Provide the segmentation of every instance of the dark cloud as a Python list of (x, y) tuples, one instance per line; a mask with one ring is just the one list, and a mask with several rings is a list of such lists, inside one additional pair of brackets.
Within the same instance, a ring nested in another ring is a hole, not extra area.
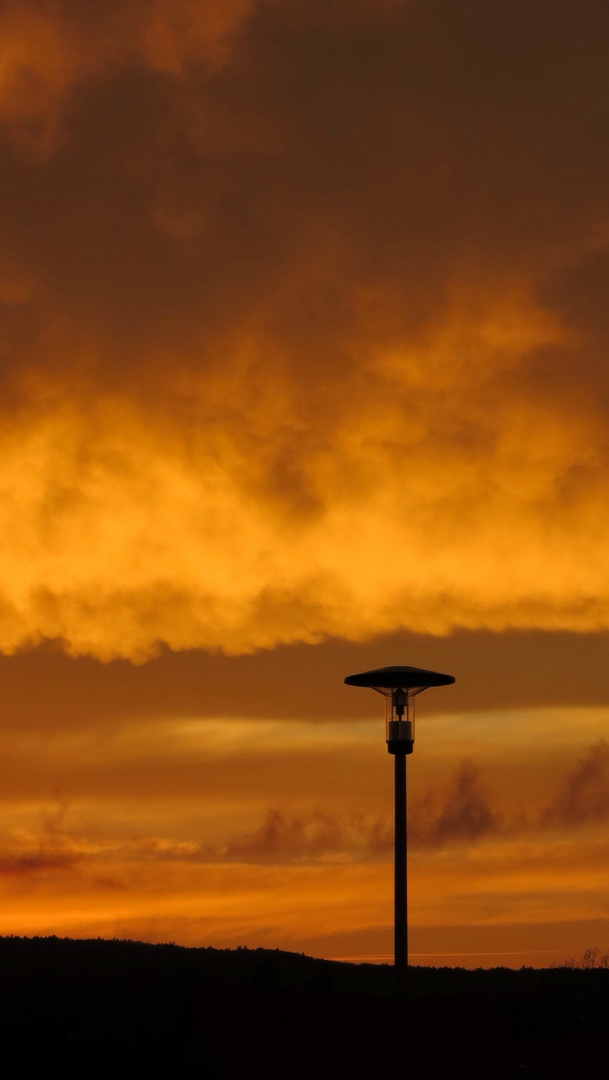
[(440, 637), (404, 633), (380, 636), (362, 645), (333, 639), (317, 646), (291, 645), (246, 656), (228, 656), (196, 650), (177, 652), (162, 649), (156, 658), (138, 666), (119, 659), (106, 664), (90, 658), (68, 658), (58, 642), (0, 658), (0, 676), (3, 688), (0, 725), (5, 730), (97, 728), (112, 730), (127, 724), (182, 718), (305, 719), (313, 722), (335, 720), (348, 722), (383, 714), (376, 695), (344, 686), (344, 676), (395, 662), (446, 671), (457, 677), (455, 685), (440, 691), (431, 691), (418, 701), (421, 717), (444, 713), (559, 706), (603, 706), (608, 703), (605, 669), (609, 641), (606, 634), (579, 634), (534, 632), (491, 634), (479, 631)]
[[(609, 774), (609, 746), (603, 741), (589, 748), (575, 770), (565, 777), (551, 803), (539, 813), (507, 813), (494, 807), (492, 797), (485, 789), (480, 767), (465, 759), (455, 771), (444, 799), (438, 803), (430, 795), (411, 804), (409, 814), (409, 844), (415, 849), (444, 848), (455, 845), (473, 845), (492, 836), (503, 839), (537, 833), (541, 830), (565, 827), (570, 830), (605, 821), (609, 818), (608, 778)], [(276, 808), (270, 810), (259, 828), (234, 839), (222, 850), (221, 857), (234, 860), (291, 861), (330, 861), (341, 858), (368, 859), (389, 853), (393, 845), (393, 827), (388, 820), (345, 819), (320, 809), (307, 814), (292, 815)]]
[(544, 823), (552, 827), (577, 827), (589, 824), (606, 822), (609, 817), (609, 746), (605, 740), (602, 740), (590, 747), (571, 772), (566, 776), (555, 797), (544, 813), (542, 819)]
[(432, 839), (440, 844), (457, 840), (473, 841), (498, 830), (498, 816), (490, 807), (488, 798), (481, 789), (479, 769), (469, 761), (464, 761), (455, 776), (442, 809), (431, 830)]
[(318, 809), (305, 816), (289, 815), (278, 809), (271, 809), (258, 829), (231, 840), (222, 851), (222, 856), (229, 860), (238, 861), (256, 859), (276, 861), (296, 861), (323, 858), (331, 855), (336, 856), (346, 852), (348, 844), (344, 822), (339, 824), (336, 818)]
[[(307, 360), (325, 383), (341, 371), (342, 340), (361, 326), (357, 290), (387, 286), (384, 312), (394, 333), (406, 336), (440, 306), (456, 266), (480, 260), (500, 272), (521, 272), (526, 262), (545, 271), (558, 236), (572, 248), (576, 223), (585, 230), (604, 209), (604, 98), (608, 82), (598, 26), (607, 20), (595, 4), (584, 4), (577, 14), (553, 11), (550, 34), (545, 12), (519, 4), (509, 6), (418, 4), (397, 4), (382, 14), (374, 4), (354, 11), (342, 5), (339, 22), (299, 5), (260, 5), (233, 42), (229, 61), (211, 70), (202, 55), (172, 74), (128, 47), (91, 61), (95, 73), (75, 71), (64, 105), (63, 135), (44, 167), (7, 159), (13, 199), (5, 206), (9, 253), (21, 258), (86, 335), (101, 335), (104, 364), (148, 361), (151, 343), (169, 342), (186, 362), (189, 341), (209, 344), (197, 350), (197, 363), (209, 364), (217, 331), (242, 322), (286, 343), (298, 375)], [(95, 40), (101, 30), (65, 8), (57, 32)], [(134, 40), (139, 5), (131, 3), (101, 21)], [(326, 370), (311, 356), (312, 344), (334, 363)], [(168, 38), (173, 33), (166, 9), (159, 17)], [(418, 302), (403, 304), (404, 289), (413, 289)], [(340, 274), (334, 285), (323, 264)]]
[(15, 854), (0, 854), (0, 875), (15, 876), (27, 875), (32, 873), (61, 870), (72, 868), (82, 858), (77, 854), (61, 850), (63, 851), (39, 851)]
[[(21, 66), (61, 85), (62, 132), (44, 164), (23, 160), (10, 142), (5, 149), (4, 257), (36, 278), (32, 307), (47, 324), (64, 318), (79, 367), (87, 341), (97, 345), (96, 378), (104, 381), (110, 369), (146, 365), (152, 377), (161, 377), (156, 358), (162, 344), (180, 364), (205, 368), (223, 361), (217, 338), (243, 326), (268, 352), (274, 343), (307, 398), (311, 367), (324, 385), (347, 375), (354, 359), (349, 344), (357, 334), (361, 354), (386, 341), (413, 341), (413, 332), (441, 314), (455, 273), (494, 276), (564, 272), (564, 261), (585, 259), (588, 231), (604, 220), (606, 147), (604, 100), (609, 83), (602, 44), (606, 13), (590, 0), (575, 12), (543, 5), (453, 4), (342, 5), (334, 16), (306, 4), (235, 5), (223, 21), (240, 26), (221, 65), (210, 65), (207, 50), (214, 20), (201, 18), (197, 38), (193, 6), (180, 0), (174, 19), (167, 4), (150, 4), (149, 18), (135, 1), (85, 17), (68, 5), (23, 5)], [(172, 72), (145, 44), (155, 18), (160, 40), (180, 41), (181, 61)], [(58, 51), (57, 71), (50, 70), (25, 30), (45, 26)], [(39, 361), (65, 369), (69, 355), (53, 356), (41, 335)], [(32, 362), (31, 351), (14, 347), (9, 362)]]
[[(363, 861), (388, 855), (393, 848), (393, 826), (385, 818), (348, 817), (321, 809), (295, 814), (275, 807), (270, 809), (259, 827), (235, 837), (218, 852), (206, 847), (196, 848), (188, 857), (202, 860), (220, 858), (230, 861), (295, 862)], [(430, 798), (414, 803), (410, 808), (409, 842), (415, 848), (432, 848), (460, 844), (474, 844), (485, 837), (509, 831), (501, 815), (493, 811), (481, 785), (479, 768), (465, 760), (455, 772), (445, 799), (439, 806), (434, 806)], [(160, 847), (158, 854), (167, 858), (167, 853)], [(184, 857), (184, 852), (180, 853), (178, 847), (174, 857)]]
[(54, 811), (42, 811), (40, 818), (41, 825), (39, 837), (31, 841), (27, 847), (18, 844), (13, 840), (11, 844), (5, 842), (0, 848), (0, 876), (22, 876), (44, 872), (70, 869), (83, 860), (83, 854), (65, 826), (65, 820), (68, 804), (62, 801)]

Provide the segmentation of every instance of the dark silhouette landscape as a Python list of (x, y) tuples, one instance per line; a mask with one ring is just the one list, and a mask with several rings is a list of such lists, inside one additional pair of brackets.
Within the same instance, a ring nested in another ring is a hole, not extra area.
[[(609, 1054), (609, 971), (605, 967), (483, 970), (411, 968), (405, 998), (397, 1000), (390, 966), (327, 961), (277, 950), (192, 948), (127, 941), (0, 937), (0, 1064), (2, 1075), (13, 1078), (52, 1075), (87, 1078), (160, 1077), (232, 1080), (284, 1077), (296, 1080), (409, 1076), (417, 1080), (454, 1076), (491, 1080), (567, 1080), (572, 1077), (606, 1077)], [(398, 1066), (396, 1030), (405, 1031), (407, 1070)]]

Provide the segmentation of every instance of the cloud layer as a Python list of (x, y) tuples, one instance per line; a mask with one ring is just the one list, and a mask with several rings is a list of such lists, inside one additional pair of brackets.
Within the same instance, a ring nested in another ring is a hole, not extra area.
[(608, 14), (592, 0), (571, 11), (544, 4), (354, 3), (326, 6), (298, 1), (194, 4), (191, 0), (76, 4), (5, 3), (1, 19), (7, 57), (0, 82), (2, 379), (0, 438), (0, 648), (8, 652), (46, 637), (62, 639), (71, 653), (146, 659), (163, 641), (175, 650), (200, 647), (236, 653), (334, 635), (356, 640), (402, 628), (443, 635), (454, 627), (596, 630), (608, 627), (606, 287), (609, 235), (606, 205), (606, 61), (600, 44)]

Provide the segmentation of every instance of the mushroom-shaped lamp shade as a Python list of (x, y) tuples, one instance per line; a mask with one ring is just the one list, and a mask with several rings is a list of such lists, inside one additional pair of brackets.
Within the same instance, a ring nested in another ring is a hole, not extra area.
[(414, 740), (414, 697), (423, 690), (430, 687), (452, 684), (456, 680), (450, 675), (410, 666), (390, 666), (347, 676), (344, 681), (348, 685), (372, 688), (386, 697), (386, 736), (389, 753), (412, 753)]

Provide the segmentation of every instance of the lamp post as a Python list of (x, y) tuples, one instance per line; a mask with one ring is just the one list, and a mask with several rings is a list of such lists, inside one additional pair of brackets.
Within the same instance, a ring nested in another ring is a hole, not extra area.
[(377, 669), (349, 676), (344, 679), (345, 684), (372, 688), (385, 696), (386, 736), (388, 752), (394, 756), (394, 789), (395, 811), (394, 852), (394, 966), (399, 980), (403, 980), (408, 964), (407, 899), (407, 810), (406, 787), (406, 755), (413, 752), (414, 738), (414, 700), (416, 695), (429, 687), (453, 684), (455, 680), (453, 676), (409, 666), (396, 666)]

